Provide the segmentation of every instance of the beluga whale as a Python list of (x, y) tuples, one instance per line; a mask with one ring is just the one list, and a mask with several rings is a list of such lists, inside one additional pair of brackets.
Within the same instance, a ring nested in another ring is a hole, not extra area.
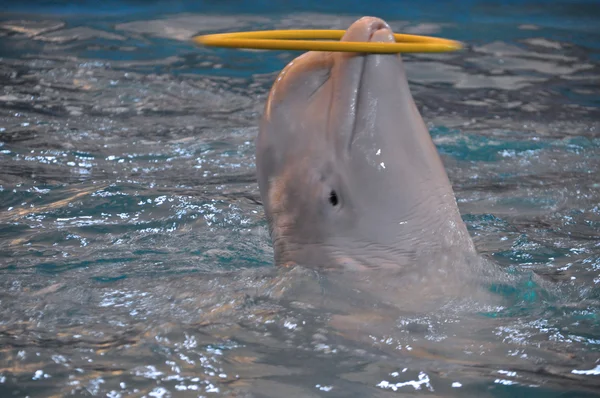
[[(256, 142), (256, 164), (258, 183), (273, 246), (275, 263), (280, 266), (300, 265), (309, 269), (360, 272), (378, 270), (397, 273), (432, 269), (443, 277), (455, 273), (456, 264), (465, 264), (465, 257), (476, 255), (475, 247), (460, 214), (452, 187), (441, 159), (412, 97), (402, 59), (399, 54), (388, 54), (329, 52), (307, 52), (293, 60), (280, 72), (269, 93)], [(384, 20), (373, 17), (363, 17), (352, 24), (343, 36), (342, 41), (395, 42), (392, 31)]]

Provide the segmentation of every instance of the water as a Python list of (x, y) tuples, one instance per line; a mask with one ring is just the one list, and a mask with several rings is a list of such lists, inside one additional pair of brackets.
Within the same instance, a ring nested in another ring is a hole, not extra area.
[[(257, 396), (389, 396), (421, 394), (447, 396), (591, 396), (600, 391), (600, 30), (600, 9), (596, 1), (486, 2), (471, 0), (442, 5), (438, 2), (223, 2), (10, 2), (0, 20), (0, 396)], [(509, 303), (485, 308), (470, 300), (453, 301), (435, 311), (390, 313), (384, 306), (358, 313), (362, 298), (346, 296), (335, 280), (298, 269), (286, 272), (272, 269), (272, 252), (254, 174), (253, 142), (266, 96), (276, 74), (299, 53), (196, 48), (187, 41), (192, 34), (249, 29), (298, 28), (345, 28), (361, 15), (383, 16), (397, 32), (429, 34), (466, 41), (467, 49), (458, 53), (404, 56), (414, 96), (446, 165), (463, 215), (480, 253), (517, 281), (490, 286)]]

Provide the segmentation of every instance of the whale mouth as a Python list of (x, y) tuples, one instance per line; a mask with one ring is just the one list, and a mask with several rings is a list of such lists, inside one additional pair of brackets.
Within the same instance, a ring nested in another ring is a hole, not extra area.
[[(352, 91), (353, 98), (348, 103), (352, 116), (348, 130), (347, 150), (350, 151), (353, 143), (357, 134), (357, 120), (363, 113), (360, 107), (360, 96), (366, 92), (365, 85), (368, 62), (369, 58), (385, 56), (388, 57), (399, 57), (395, 54), (382, 54), (354, 53), (353, 54), (339, 57), (344, 61), (349, 61), (348, 57), (359, 58), (352, 61), (359, 63), (353, 66), (354, 71), (353, 82), (355, 87)], [(341, 41), (365, 42), (395, 42), (392, 29), (386, 22), (378, 18), (370, 17), (363, 17), (353, 24), (342, 38)]]
[(349, 136), (347, 144), (348, 153), (351, 153), (352, 147), (357, 135), (357, 124), (361, 109), (359, 109), (359, 99), (361, 94), (364, 90), (364, 75), (366, 68), (366, 57), (362, 57), (365, 59), (361, 59), (360, 72), (360, 77), (356, 88), (354, 91), (354, 97), (352, 101), (354, 108), (351, 123), (349, 127)]

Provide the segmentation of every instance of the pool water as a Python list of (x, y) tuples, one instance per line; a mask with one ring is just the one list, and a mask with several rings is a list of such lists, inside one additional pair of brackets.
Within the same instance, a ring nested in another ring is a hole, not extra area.
[[(403, 1), (341, 2), (41, 1), (3, 3), (0, 30), (0, 396), (208, 397), (213, 396), (265, 397), (466, 396), (600, 396), (600, 5), (594, 1)], [(344, 29), (363, 14), (383, 17), (396, 32), (434, 35), (465, 41), (466, 49), (457, 53), (404, 55), (413, 96), (442, 156), (465, 221), (483, 258), (500, 268), (504, 277), (488, 282), (488, 290), (503, 300), (494, 306), (459, 297), (430, 311), (404, 310), (391, 316), (385, 307), (352, 295), (333, 275), (324, 276), (302, 269), (276, 270), (254, 171), (254, 140), (265, 99), (277, 73), (299, 53), (197, 48), (187, 40), (194, 34), (243, 30), (294, 28)]]

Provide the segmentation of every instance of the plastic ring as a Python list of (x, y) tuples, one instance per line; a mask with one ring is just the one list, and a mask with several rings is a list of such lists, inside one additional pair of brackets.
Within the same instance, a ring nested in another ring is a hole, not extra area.
[(462, 45), (457, 41), (426, 36), (402, 34), (393, 34), (397, 43), (365, 42), (315, 41), (316, 40), (340, 40), (345, 33), (345, 30), (271, 30), (267, 31), (239, 32), (195, 36), (192, 40), (197, 44), (214, 47), (242, 48), (253, 49), (280, 50), (323, 51), (371, 53), (434, 53), (455, 51), (461, 49)]

